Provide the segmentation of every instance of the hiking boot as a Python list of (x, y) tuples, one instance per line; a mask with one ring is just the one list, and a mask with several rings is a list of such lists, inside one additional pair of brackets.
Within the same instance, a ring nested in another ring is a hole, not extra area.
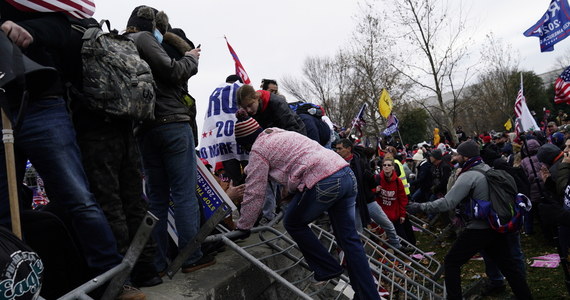
[(123, 289), (119, 295), (117, 296), (116, 300), (146, 300), (146, 296), (143, 292), (136, 288), (132, 286), (128, 285), (123, 285)]
[(205, 254), (207, 255), (204, 255), (196, 262), (188, 265), (182, 266), (182, 273), (189, 273), (215, 264), (216, 261), (213, 255), (209, 254)]

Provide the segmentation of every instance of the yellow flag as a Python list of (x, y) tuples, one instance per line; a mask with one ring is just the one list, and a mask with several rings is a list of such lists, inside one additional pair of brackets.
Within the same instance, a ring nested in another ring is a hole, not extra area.
[(391, 112), (393, 104), (389, 94), (386, 90), (387, 89), (383, 89), (378, 103), (378, 109), (382, 117), (383, 117), (387, 119)]
[(505, 129), (507, 130), (511, 130), (512, 126), (512, 123), (510, 118), (509, 118), (504, 125)]

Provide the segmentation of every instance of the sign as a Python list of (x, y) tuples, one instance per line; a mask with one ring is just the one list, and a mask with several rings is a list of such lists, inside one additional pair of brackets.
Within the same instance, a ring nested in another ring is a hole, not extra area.
[[(213, 176), (205, 166), (200, 159), (197, 158), (197, 174), (196, 195), (202, 207), (205, 219), (209, 219), (217, 209), (219, 207), (224, 203), (230, 207), (229, 214), (234, 210), (237, 210), (237, 208)], [(168, 232), (177, 246), (178, 244), (178, 235), (175, 224), (173, 207), (173, 203), (171, 200), (168, 215)]]

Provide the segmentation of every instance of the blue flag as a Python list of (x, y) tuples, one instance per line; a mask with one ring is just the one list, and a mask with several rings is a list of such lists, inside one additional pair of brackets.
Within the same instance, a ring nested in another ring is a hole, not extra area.
[(398, 131), (399, 120), (397, 119), (395, 115), (391, 114), (390, 114), (387, 121), (387, 127), (383, 132), (383, 133), (385, 136), (389, 136)]
[(524, 35), (528, 37), (533, 36), (539, 37), (540, 42), (541, 52), (554, 51), (554, 45), (567, 37), (570, 32), (570, 11), (567, 0), (552, 0), (547, 10), (540, 20), (534, 25), (524, 32)]

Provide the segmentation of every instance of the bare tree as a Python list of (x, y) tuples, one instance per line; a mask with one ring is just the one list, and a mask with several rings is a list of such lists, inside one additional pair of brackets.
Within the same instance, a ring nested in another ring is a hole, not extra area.
[[(481, 56), (483, 63), (482, 71), (478, 77), (478, 82), (469, 88), (465, 94), (465, 106), (474, 106), (485, 116), (486, 121), (484, 130), (488, 130), (494, 128), (501, 128), (505, 121), (513, 116), (514, 112), (513, 108), (516, 95), (518, 91), (518, 86), (512, 84), (513, 78), (519, 73), (519, 65), (518, 52), (514, 51), (509, 44), (504, 44), (501, 40), (497, 40), (491, 32), (486, 37), (485, 46), (481, 52)], [(467, 117), (464, 113), (463, 116)]]
[[(420, 101), (421, 105), (430, 110), (430, 116), (445, 130), (451, 132), (454, 142), (458, 142), (454, 131), (458, 110), (461, 104), (459, 100), (467, 83), (472, 76), (471, 71), (472, 66), (463, 66), (468, 54), (468, 46), (471, 39), (466, 35), (465, 20), (460, 5), (452, 14), (448, 14), (449, 2), (441, 0), (398, 0), (395, 7), (395, 16), (397, 24), (406, 29), (404, 35), (412, 46), (411, 53), (404, 54), (398, 62), (393, 64), (406, 77), (424, 90), (429, 91), (435, 98), (435, 105), (424, 101)], [(421, 53), (421, 59), (413, 60), (414, 53)], [(449, 99), (444, 99), (444, 92), (450, 90)]]
[(370, 136), (377, 136), (385, 125), (377, 110), (377, 103), (383, 87), (387, 89), (391, 94), (393, 101), (397, 103), (409, 89), (399, 71), (390, 63), (396, 58), (391, 46), (395, 44), (386, 33), (386, 27), (382, 24), (387, 24), (386, 18), (375, 8), (373, 3), (368, 3), (362, 6), (355, 32), (350, 46), (339, 50), (338, 54), (333, 58), (323, 58), (311, 57), (306, 60), (303, 71), (303, 79), (285, 78), (281, 80), (285, 91), (301, 99), (316, 102), (324, 106), (331, 119), (345, 126), (350, 126), (352, 120), (360, 108), (364, 103), (368, 104), (368, 108), (365, 112), (365, 118), (367, 122), (366, 134)]

